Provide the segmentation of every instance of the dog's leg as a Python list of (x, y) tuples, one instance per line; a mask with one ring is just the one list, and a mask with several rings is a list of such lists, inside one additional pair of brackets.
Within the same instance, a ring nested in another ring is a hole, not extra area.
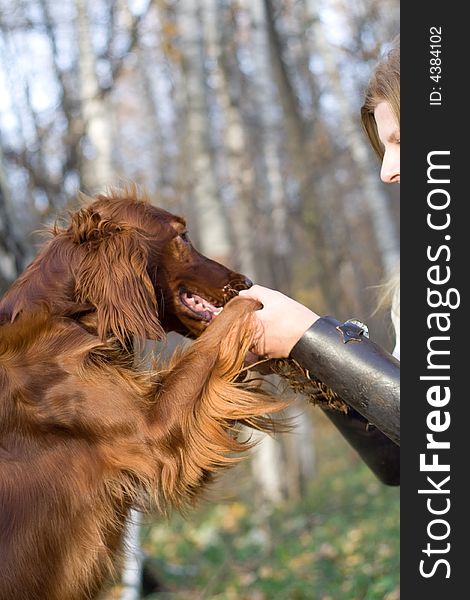
[(273, 431), (273, 423), (267, 415), (282, 410), (289, 403), (273, 397), (258, 388), (250, 381), (238, 382), (237, 378), (243, 366), (246, 355), (256, 334), (253, 316), (257, 303), (239, 298), (232, 300), (204, 333), (188, 347), (175, 353), (167, 372), (163, 374), (155, 384), (156, 397), (149, 426), (159, 444), (161, 469), (156, 501), (161, 505), (181, 505), (191, 498), (195, 497), (213, 473), (238, 461), (237, 455), (254, 445), (249, 441), (240, 441), (237, 422), (259, 429)]

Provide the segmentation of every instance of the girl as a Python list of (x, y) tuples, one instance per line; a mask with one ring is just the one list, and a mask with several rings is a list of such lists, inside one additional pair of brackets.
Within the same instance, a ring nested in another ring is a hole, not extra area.
[[(257, 299), (264, 306), (256, 312), (259, 328), (259, 339), (252, 351), (258, 355), (273, 358), (291, 357), (340, 395), (350, 408), (346, 414), (332, 410), (325, 411), (329, 418), (384, 484), (399, 485), (400, 401), (399, 376), (399, 287), (398, 279), (393, 284), (392, 320), (396, 330), (396, 344), (393, 356), (368, 339), (367, 327), (358, 321), (353, 320), (342, 323), (331, 317), (321, 317), (308, 308), (279, 292), (257, 285), (248, 290), (240, 291), (240, 295)], [(399, 38), (396, 38), (389, 53), (378, 63), (370, 79), (361, 113), (362, 122), (371, 145), (381, 160), (381, 179), (386, 183), (400, 183), (400, 59)]]

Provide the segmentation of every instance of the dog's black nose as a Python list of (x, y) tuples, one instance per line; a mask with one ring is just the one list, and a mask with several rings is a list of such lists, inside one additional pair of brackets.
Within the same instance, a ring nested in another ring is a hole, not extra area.
[(224, 287), (223, 291), (226, 298), (232, 298), (238, 295), (239, 292), (250, 288), (254, 285), (252, 281), (248, 278), (242, 275), (237, 274), (237, 278), (232, 280), (231, 282)]

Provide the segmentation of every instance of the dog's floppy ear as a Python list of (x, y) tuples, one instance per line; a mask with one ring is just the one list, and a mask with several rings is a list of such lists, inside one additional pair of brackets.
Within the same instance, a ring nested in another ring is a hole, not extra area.
[(144, 232), (125, 223), (118, 223), (104, 218), (91, 208), (84, 208), (73, 215), (68, 231), (73, 243), (79, 245), (82, 250), (75, 277), (75, 292), (77, 301), (93, 304), (96, 308), (98, 334), (104, 341), (111, 331), (122, 343), (129, 342), (134, 335), (141, 339), (163, 339), (164, 332), (158, 320), (157, 305), (154, 289), (147, 272), (148, 246)]

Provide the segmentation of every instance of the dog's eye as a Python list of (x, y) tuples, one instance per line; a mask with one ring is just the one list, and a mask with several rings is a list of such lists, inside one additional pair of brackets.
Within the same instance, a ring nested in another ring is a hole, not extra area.
[(184, 241), (189, 243), (190, 241), (190, 240), (189, 236), (187, 232), (184, 232), (180, 234), (180, 238)]

